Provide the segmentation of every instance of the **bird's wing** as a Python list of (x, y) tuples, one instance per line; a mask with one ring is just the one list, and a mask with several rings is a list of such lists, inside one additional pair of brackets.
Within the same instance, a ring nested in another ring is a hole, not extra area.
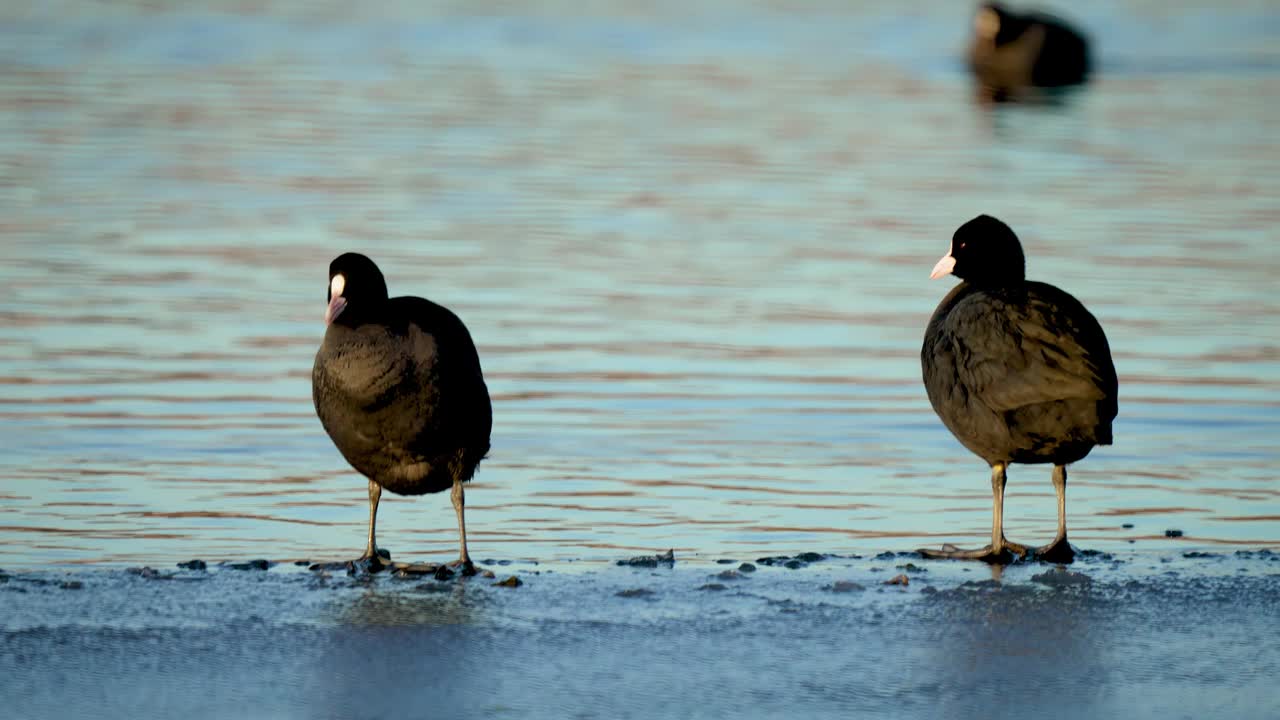
[(985, 293), (964, 299), (951, 310), (944, 326), (945, 337), (955, 355), (958, 379), (975, 396), (994, 411), (1003, 412), (1030, 405), (1067, 399), (1102, 400), (1115, 395), (1117, 382), (1105, 335), (1094, 317), (1073, 297), (1050, 286), (1037, 285), (1018, 298)]
[(447, 308), (420, 297), (404, 296), (391, 299), (391, 304), (397, 317), (406, 321), (402, 330), (405, 338), (404, 350), (410, 360), (423, 370), (443, 364), (451, 374), (473, 376), (480, 376), (480, 364), (476, 347), (465, 325), (459, 317)]
[(429, 397), (432, 408), (438, 403), (450, 408), (446, 413), (450, 419), (451, 432), (488, 437), (492, 423), (491, 405), (476, 346), (466, 326), (460, 318), (449, 309), (423, 298), (406, 296), (392, 299), (398, 317), (406, 319), (404, 347), (424, 397)]

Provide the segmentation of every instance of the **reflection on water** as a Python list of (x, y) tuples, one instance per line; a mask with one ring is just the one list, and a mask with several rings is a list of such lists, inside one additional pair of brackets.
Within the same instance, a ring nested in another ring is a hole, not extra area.
[[(362, 548), (366, 490), (326, 439), (310, 408), (309, 368), (320, 337), (325, 267), (337, 252), (359, 249), (380, 261), (393, 292), (423, 294), (454, 307), (473, 329), (495, 400), (494, 448), (469, 494), (469, 534), (476, 557), (603, 558), (663, 547), (708, 555), (894, 549), (984, 537), (989, 515), (986, 469), (954, 442), (929, 410), (919, 378), (917, 350), (925, 322), (947, 285), (925, 279), (956, 225), (983, 210), (1005, 218), (1025, 239), (1031, 277), (1058, 282), (1086, 302), (1108, 329), (1123, 387), (1116, 442), (1074, 468), (1068, 500), (1074, 541), (1098, 549), (1165, 546), (1164, 529), (1182, 529), (1185, 545), (1280, 545), (1275, 472), (1280, 415), (1275, 183), (1280, 167), (1271, 129), (1280, 76), (1266, 63), (1226, 62), (1273, 48), (1276, 24), (1250, 4), (1214, 12), (1090, 3), (1076, 12), (1104, 46), (1101, 81), (1063, 108), (975, 109), (955, 59), (969, 7), (947, 2), (907, 19), (894, 7), (816, 1), (799, 8), (712, 2), (691, 17), (685, 4), (607, 2), (582, 15), (578, 4), (547, 4), (515, 16), (510, 9), (391, 7), (370, 16), (336, 6), (307, 18), (273, 6), (167, 13), (129, 4), (1, 10), (0, 273), (0, 533), (7, 565), (47, 561), (156, 563), (198, 557), (339, 558)], [(447, 497), (383, 498), (379, 534), (400, 559), (448, 555), (455, 533)], [(1047, 467), (1014, 467), (1006, 516), (1009, 535), (1029, 543), (1052, 537), (1055, 508)], [(1149, 13), (1161, 13), (1162, 37), (1149, 34)]]
[(324, 620), (342, 625), (362, 627), (418, 626), (475, 624), (480, 614), (478, 607), (486, 601), (484, 595), (469, 600), (467, 583), (441, 584), (428, 577), (408, 594), (394, 592), (372, 586), (365, 592), (353, 598), (344, 597), (331, 603), (332, 614)]

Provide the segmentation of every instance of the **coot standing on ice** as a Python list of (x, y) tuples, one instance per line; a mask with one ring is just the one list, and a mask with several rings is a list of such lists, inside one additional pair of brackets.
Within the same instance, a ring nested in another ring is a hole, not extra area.
[(977, 85), (980, 98), (991, 100), (1014, 99), (1024, 95), (1031, 88), (1054, 88), (1075, 85), (1085, 82), (1091, 70), (1088, 41), (1081, 33), (1063, 21), (1043, 13), (1033, 12), (1021, 14), (1009, 10), (997, 3), (985, 3), (979, 7), (974, 17), (974, 30), (968, 53), (968, 63)]
[(1065, 517), (1066, 464), (1083, 459), (1095, 445), (1112, 444), (1112, 421), (1117, 413), (1117, 379), (1106, 336), (1096, 319), (1071, 295), (1051, 285), (1026, 280), (1024, 256), (1018, 239), (1007, 224), (984, 214), (962, 225), (954, 234), (950, 252), (936, 264), (930, 278), (953, 274), (962, 280), (939, 304), (927, 326), (921, 354), (924, 384), (935, 412), (958, 440), (992, 467), (993, 516), (991, 545), (978, 550), (920, 550), (928, 557), (984, 559), (989, 562), (1009, 562), (1009, 551), (1025, 556), (1028, 549), (1003, 537), (1002, 510), (1007, 466), (1011, 463), (1052, 463), (1058, 510), (1058, 530), (1053, 542), (1034, 551), (1035, 557), (1054, 562), (1069, 562), (1075, 554), (1067, 541)]
[(491, 405), (475, 345), (462, 321), (451, 311), (426, 299), (409, 296), (389, 298), (383, 275), (371, 259), (356, 253), (345, 253), (330, 263), (325, 337), (315, 359), (313, 371), (313, 401), (323, 427), (347, 461), (368, 479), (370, 509), (367, 548), (358, 562), (378, 570), (391, 555), (377, 547), (375, 533), (377, 510), (382, 488), (401, 495), (421, 495), (450, 489), (458, 525), (460, 548), (458, 563), (470, 569), (465, 533), (463, 483), (469, 481), (489, 449), (492, 420)]

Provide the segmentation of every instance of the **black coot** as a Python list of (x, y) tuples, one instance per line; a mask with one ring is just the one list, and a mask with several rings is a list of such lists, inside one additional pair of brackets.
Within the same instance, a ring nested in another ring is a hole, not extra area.
[(1112, 421), (1117, 413), (1117, 379), (1107, 340), (1097, 320), (1071, 295), (1051, 285), (1026, 280), (1024, 257), (1018, 238), (1005, 223), (984, 214), (962, 225), (954, 234), (950, 252), (936, 264), (930, 278), (953, 274), (963, 280), (939, 304), (927, 326), (921, 354), (924, 384), (935, 413), (962, 444), (992, 466), (993, 516), (991, 546), (977, 550), (921, 550), (927, 556), (1008, 562), (1009, 550), (1025, 557), (1028, 548), (1003, 538), (1002, 509), (1007, 466), (1011, 463), (1051, 463), (1058, 504), (1058, 528), (1054, 542), (1035, 551), (1035, 556), (1052, 562), (1070, 561), (1074, 554), (1066, 538), (1065, 511), (1066, 464), (1083, 459), (1094, 446), (1112, 443)]
[(377, 547), (375, 537), (377, 506), (383, 488), (401, 495), (419, 495), (450, 490), (459, 528), (460, 564), (469, 567), (465, 528), (463, 483), (469, 481), (490, 448), (491, 404), (475, 346), (463, 321), (446, 308), (423, 298), (409, 296), (389, 298), (383, 275), (373, 261), (361, 254), (347, 253), (336, 258), (329, 267), (329, 302), (325, 317), (327, 329), (313, 367), (313, 401), (322, 425), (346, 460), (368, 479), (370, 508), (367, 549), (360, 560), (377, 570), (390, 555)]
[(974, 20), (974, 32), (968, 55), (969, 67), (977, 82), (980, 98), (995, 100), (1013, 99), (1024, 95), (1029, 87), (1062, 87), (1083, 83), (1088, 77), (1090, 66), (1088, 42), (1082, 34), (1061, 20), (1042, 13), (1016, 14), (997, 3), (986, 3), (979, 7)]

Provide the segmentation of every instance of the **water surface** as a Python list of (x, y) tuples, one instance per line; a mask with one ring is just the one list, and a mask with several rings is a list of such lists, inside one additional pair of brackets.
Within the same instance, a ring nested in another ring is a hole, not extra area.
[[(1031, 277), (1063, 285), (1087, 304), (1107, 329), (1122, 384), (1115, 443), (1072, 468), (1068, 505), (1074, 542), (1097, 550), (1280, 547), (1280, 335), (1276, 115), (1280, 86), (1280, 21), (1267, 4), (1086, 3), (1072, 9), (1101, 43), (1099, 81), (1062, 107), (976, 108), (957, 59), (969, 10), (963, 2), (900, 7), (839, 2), (607, 2), (514, 8), (503, 3), (396, 3), (368, 11), (340, 4), (216, 3), (204, 9), (161, 10), (148, 3), (52, 3), (0, 10), (0, 401), (0, 563), (162, 564), (192, 558), (341, 559), (363, 548), (365, 488), (325, 437), (310, 407), (310, 366), (321, 337), (327, 262), (342, 250), (362, 250), (381, 264), (393, 293), (423, 295), (454, 308), (472, 328), (495, 402), (493, 449), (468, 493), (471, 550), (477, 557), (604, 560), (673, 546), (682, 555), (863, 552), (982, 540), (989, 524), (988, 470), (954, 441), (930, 411), (918, 374), (923, 325), (950, 282), (926, 280), (956, 226), (982, 211), (1005, 218), (1023, 237)], [(400, 558), (445, 559), (456, 550), (447, 497), (383, 498), (379, 539)], [(1047, 467), (1014, 467), (1006, 512), (1008, 536), (1032, 544), (1050, 539), (1056, 513)]]

